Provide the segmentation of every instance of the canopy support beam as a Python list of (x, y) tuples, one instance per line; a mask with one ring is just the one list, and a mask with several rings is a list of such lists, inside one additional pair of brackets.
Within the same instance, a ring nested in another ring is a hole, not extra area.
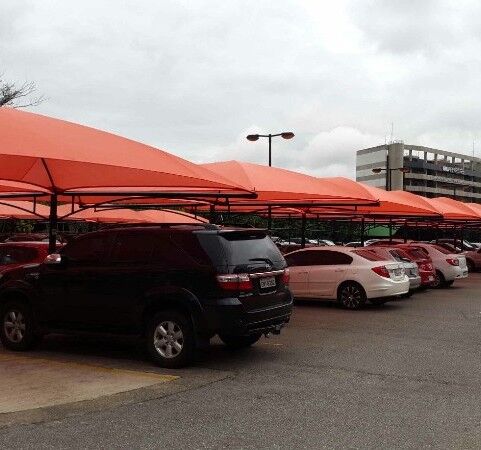
[(306, 213), (304, 212), (302, 213), (301, 228), (301, 248), (305, 248), (306, 240), (306, 227), (307, 223), (306, 218)]
[(49, 254), (55, 253), (56, 249), (58, 225), (58, 217), (57, 213), (58, 203), (58, 199), (56, 194), (52, 194), (50, 198), (50, 205), (49, 228)]

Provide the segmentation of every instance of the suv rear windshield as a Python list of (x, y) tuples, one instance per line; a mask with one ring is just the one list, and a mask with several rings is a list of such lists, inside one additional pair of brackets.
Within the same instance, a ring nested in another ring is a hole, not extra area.
[(279, 269), (284, 268), (286, 264), (282, 255), (277, 247), (265, 232), (254, 231), (250, 232), (242, 231), (228, 231), (214, 234), (198, 232), (199, 241), (214, 263), (219, 266), (227, 266), (231, 267), (246, 266), (266, 265), (267, 264), (271, 265), (273, 269)]
[(386, 258), (379, 255), (374, 251), (365, 249), (362, 249), (358, 250), (354, 250), (351, 252), (369, 261), (384, 261), (387, 259)]

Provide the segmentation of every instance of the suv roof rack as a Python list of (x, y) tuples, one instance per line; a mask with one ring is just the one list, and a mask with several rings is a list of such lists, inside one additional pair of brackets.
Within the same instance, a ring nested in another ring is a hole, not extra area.
[(167, 229), (171, 228), (178, 229), (200, 229), (198, 228), (209, 230), (219, 230), (223, 228), (218, 225), (208, 223), (190, 224), (181, 223), (177, 224), (145, 224), (139, 223), (137, 224), (116, 224), (108, 225), (102, 228), (103, 229), (114, 230), (118, 229), (135, 228), (163, 228)]

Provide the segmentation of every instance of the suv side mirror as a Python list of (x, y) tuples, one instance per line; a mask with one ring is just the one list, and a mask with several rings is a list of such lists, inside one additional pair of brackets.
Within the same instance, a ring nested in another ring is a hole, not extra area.
[(62, 262), (62, 257), (60, 254), (56, 253), (55, 253), (47, 256), (44, 261), (44, 264), (51, 265), (60, 265), (63, 261)]

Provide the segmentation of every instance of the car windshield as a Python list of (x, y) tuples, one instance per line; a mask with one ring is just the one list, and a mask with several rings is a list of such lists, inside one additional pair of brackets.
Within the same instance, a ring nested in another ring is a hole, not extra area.
[(427, 256), (425, 252), (418, 248), (414, 248), (412, 249), (406, 249), (406, 253), (415, 260), (423, 260), (427, 258)]
[(0, 264), (3, 265), (16, 264), (30, 262), (36, 259), (37, 252), (34, 248), (22, 247), (6, 246), (1, 248), (0, 249)]
[(374, 251), (366, 249), (361, 249), (357, 250), (354, 250), (351, 252), (369, 261), (385, 261), (386, 259), (379, 255)]

